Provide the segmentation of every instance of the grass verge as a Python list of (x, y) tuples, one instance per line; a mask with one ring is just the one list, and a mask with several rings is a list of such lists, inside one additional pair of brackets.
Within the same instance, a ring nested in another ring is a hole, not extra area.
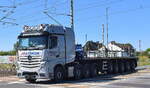
[(150, 58), (146, 56), (139, 56), (138, 65), (139, 66), (150, 65)]
[(15, 69), (15, 65), (13, 64), (0, 64), (0, 69)]

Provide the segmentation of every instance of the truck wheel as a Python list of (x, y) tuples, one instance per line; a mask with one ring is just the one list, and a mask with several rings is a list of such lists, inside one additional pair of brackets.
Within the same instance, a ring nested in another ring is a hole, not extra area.
[(127, 69), (126, 67), (128, 73), (130, 70), (130, 64), (128, 60), (126, 63)]
[(120, 73), (124, 73), (125, 69), (125, 67), (124, 62), (120, 62), (119, 71)]
[(86, 78), (90, 77), (90, 70), (89, 66), (90, 68), (89, 64), (85, 64), (83, 68), (83, 74), (85, 75), (82, 75)]
[(97, 64), (92, 64), (90, 68), (90, 75), (91, 77), (95, 77), (98, 76), (98, 69), (96, 65)]
[(114, 73), (113, 72), (113, 65), (111, 61), (109, 64), (109, 65), (107, 73), (110, 74)]
[(74, 78), (77, 80), (82, 78), (82, 66), (78, 64), (79, 65), (75, 65), (74, 70)]
[(132, 61), (131, 66), (131, 70), (134, 71), (135, 71), (135, 69), (136, 65), (134, 61)]
[(118, 67), (118, 63), (115, 62), (113, 65), (114, 73), (118, 73), (119, 68)]
[(54, 71), (54, 81), (59, 82), (61, 82), (64, 78), (64, 71), (62, 67), (56, 67)]
[(36, 79), (32, 79), (29, 78), (25, 80), (28, 81), (30, 83), (35, 83), (36, 81)]

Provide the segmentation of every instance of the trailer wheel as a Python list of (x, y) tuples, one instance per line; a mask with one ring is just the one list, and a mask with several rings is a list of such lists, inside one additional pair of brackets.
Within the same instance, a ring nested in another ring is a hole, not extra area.
[(135, 69), (136, 65), (134, 61), (132, 61), (131, 66), (131, 70), (134, 71), (135, 71)]
[(107, 72), (108, 74), (112, 74), (113, 72), (113, 63), (111, 62), (110, 61), (109, 66)]
[(86, 78), (90, 77), (90, 70), (89, 66), (90, 68), (89, 64), (85, 64), (83, 68), (83, 74), (85, 75), (82, 75)]
[(55, 68), (54, 71), (54, 81), (59, 82), (61, 82), (64, 78), (64, 71), (62, 67), (59, 66)]
[(126, 69), (128, 73), (130, 70), (130, 64), (128, 60), (126, 63)]
[(90, 75), (91, 77), (95, 77), (98, 76), (98, 69), (96, 64), (92, 64), (90, 68)]
[(119, 69), (118, 67), (118, 63), (116, 61), (113, 65), (114, 73), (118, 73)]
[(125, 69), (125, 65), (124, 62), (120, 62), (119, 71), (120, 73), (124, 73)]
[(82, 78), (82, 66), (78, 64), (76, 66), (75, 64), (74, 71), (74, 78), (77, 80)]

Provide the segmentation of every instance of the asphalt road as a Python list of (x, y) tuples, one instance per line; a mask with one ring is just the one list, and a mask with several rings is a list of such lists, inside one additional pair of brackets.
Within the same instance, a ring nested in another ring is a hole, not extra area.
[(134, 73), (119, 74), (115, 75), (102, 75), (98, 77), (94, 78), (85, 79), (76, 81), (74, 80), (69, 80), (62, 83), (57, 83), (57, 84), (51, 81), (40, 80), (36, 83), (35, 84), (31, 84), (25, 81), (26, 80), (18, 79), (18, 78), (14, 76), (4, 77), (0, 77), (0, 88), (128, 88), (126, 87), (133, 88), (150, 88), (150, 66), (147, 66), (143, 67), (139, 67), (136, 69), (141, 69)]

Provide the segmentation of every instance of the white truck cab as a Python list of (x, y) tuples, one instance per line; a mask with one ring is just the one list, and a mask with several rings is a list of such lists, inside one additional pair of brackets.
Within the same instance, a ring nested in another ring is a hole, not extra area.
[(18, 77), (23, 78), (25, 78), (27, 81), (32, 82), (36, 81), (36, 79), (56, 79), (54, 80), (61, 79), (62, 74), (55, 71), (62, 69), (63, 68), (65, 64), (69, 63), (74, 62), (75, 58), (75, 38), (74, 31), (70, 28), (49, 24), (43, 24), (32, 27), (30, 26), (24, 26), (24, 30), (23, 31), (18, 37), (19, 41), (18, 54), (18, 58), (17, 65), (18, 63), (17, 72)]

